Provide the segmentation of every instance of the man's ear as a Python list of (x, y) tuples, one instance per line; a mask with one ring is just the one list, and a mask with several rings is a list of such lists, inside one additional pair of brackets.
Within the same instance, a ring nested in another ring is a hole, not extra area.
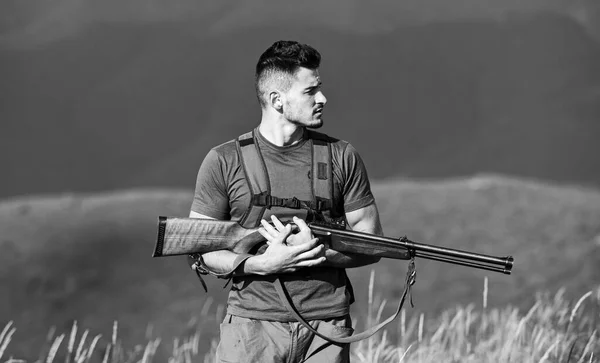
[(281, 93), (277, 91), (273, 91), (269, 93), (269, 101), (272, 107), (277, 110), (281, 111), (283, 107), (283, 102)]

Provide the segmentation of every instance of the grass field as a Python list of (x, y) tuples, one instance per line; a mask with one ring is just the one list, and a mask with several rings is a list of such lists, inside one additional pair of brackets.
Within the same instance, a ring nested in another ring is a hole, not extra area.
[[(573, 337), (573, 323), (567, 332), (565, 323), (579, 298), (592, 291), (581, 304), (574, 319), (587, 319), (576, 345), (588, 340), (598, 343), (590, 327), (598, 324), (597, 291), (600, 282), (600, 193), (595, 190), (493, 176), (440, 181), (389, 181), (374, 183), (373, 190), (379, 206), (385, 233), (389, 236), (407, 235), (416, 241), (495, 255), (513, 255), (516, 259), (513, 274), (509, 276), (417, 259), (417, 281), (413, 291), (416, 308), (406, 310), (404, 331), (401, 324), (393, 324), (388, 328), (384, 346), (380, 335), (371, 345), (380, 348), (380, 355), (396, 348), (409, 349), (405, 359), (417, 359), (412, 354), (432, 354), (441, 351), (449, 358), (448, 342), (464, 344), (460, 352), (476, 361), (480, 350), (503, 342), (492, 340), (512, 336), (516, 331), (507, 325), (520, 323), (537, 301), (541, 301), (519, 334), (532, 334), (510, 344), (521, 354), (533, 354), (532, 345), (543, 354), (550, 346), (538, 340), (561, 337), (560, 344)], [(55, 337), (65, 332), (65, 345), (75, 319), (81, 330), (89, 329), (87, 345), (96, 334), (102, 334), (93, 353), (100, 356), (111, 341), (112, 322), (118, 321), (118, 338), (125, 350), (132, 351), (138, 343), (142, 352), (147, 341), (160, 337), (165, 340), (156, 347), (155, 361), (163, 361), (172, 355), (171, 337), (187, 337), (197, 335), (198, 355), (210, 352), (211, 342), (216, 336), (226, 294), (219, 280), (209, 280), (209, 295), (205, 294), (183, 258), (154, 259), (150, 257), (156, 234), (156, 216), (161, 215), (183, 216), (187, 214), (191, 199), (190, 191), (154, 190), (135, 190), (89, 195), (71, 195), (19, 198), (0, 202), (0, 328), (13, 320), (3, 339), (15, 327), (3, 359), (13, 356), (32, 362), (44, 354), (48, 329), (55, 325)], [(403, 287), (399, 282), (407, 269), (404, 261), (385, 260), (376, 265), (348, 271), (358, 297), (352, 312), (358, 327), (364, 327), (369, 309), (382, 306), (382, 316), (390, 315)], [(465, 332), (451, 330), (452, 319), (468, 319), (469, 329)], [(435, 337), (446, 342), (443, 348), (432, 343), (425, 353), (423, 342)], [(424, 318), (421, 344), (414, 344), (418, 331), (420, 316)], [(487, 278), (487, 307), (482, 309), (483, 281)], [(376, 273), (369, 298), (369, 273)], [(547, 290), (553, 297), (542, 298), (535, 294)], [(493, 333), (482, 328), (497, 321)], [(553, 298), (560, 288), (559, 299)]]
[[(600, 361), (600, 285), (582, 296), (576, 302), (566, 301), (563, 288), (553, 295), (547, 292), (538, 294), (534, 305), (524, 312), (510, 305), (503, 308), (488, 309), (486, 302), (487, 278), (482, 296), (483, 301), (445, 311), (438, 317), (425, 320), (423, 315), (406, 320), (406, 310), (402, 311), (400, 320), (392, 323), (401, 333), (396, 341), (389, 339), (389, 328), (368, 339), (354, 344), (351, 351), (353, 361), (365, 363), (378, 362), (524, 362), (582, 362), (591, 363)], [(147, 363), (159, 360), (155, 356), (158, 345), (166, 345), (171, 352), (168, 363), (214, 362), (217, 341), (212, 339), (210, 351), (204, 353), (199, 351), (199, 344), (202, 334), (203, 320), (210, 321), (209, 314), (216, 314), (219, 320), (223, 312), (222, 306), (210, 310), (210, 303), (197, 318), (197, 331), (189, 336), (164, 340), (149, 336), (146, 341), (131, 347), (125, 347), (120, 340), (118, 322), (114, 322), (109, 342), (99, 346), (100, 336), (74, 323), (70, 331), (58, 332), (51, 329), (45, 344), (39, 347), (31, 347), (39, 352), (39, 362), (63, 362), (83, 363), (99, 361), (108, 363), (135, 362)], [(27, 362), (13, 356), (3, 357), (16, 329), (10, 321), (0, 335), (0, 361), (8, 363)], [(372, 271), (369, 287), (369, 310), (362, 318), (371, 324), (380, 320), (383, 303), (376, 307), (373, 301), (373, 283), (375, 275)]]

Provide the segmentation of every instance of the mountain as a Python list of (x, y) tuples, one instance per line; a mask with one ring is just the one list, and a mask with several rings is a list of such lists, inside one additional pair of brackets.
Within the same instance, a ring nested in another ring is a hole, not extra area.
[(481, 172), (494, 172), (563, 182), (600, 185), (599, 151), (600, 81), (600, 44), (574, 18), (552, 12), (506, 13), (503, 18), (438, 22), (398, 26), (388, 32), (356, 34), (323, 27), (255, 26), (211, 32), (217, 22), (196, 24), (192, 21), (132, 22), (97, 22), (71, 35), (30, 48), (0, 47), (0, 121), (0, 162), (3, 166), (0, 196), (142, 187), (191, 187), (204, 154), (213, 146), (237, 136), (258, 124), (260, 115), (253, 89), (253, 67), (260, 53), (276, 39), (293, 38), (313, 45), (323, 53), (322, 76), (328, 100), (323, 131), (351, 142), (361, 152), (372, 178), (461, 176)]
[[(58, 334), (69, 331), (74, 319), (81, 330), (89, 329), (91, 336), (102, 333), (101, 348), (110, 337), (113, 321), (119, 321), (119, 335), (128, 348), (142, 342), (147, 334), (167, 340), (162, 349), (169, 349), (171, 338), (184, 335), (197, 328), (201, 330), (202, 349), (206, 351), (216, 333), (226, 295), (222, 280), (207, 278), (209, 294), (205, 293), (183, 257), (150, 258), (155, 239), (157, 215), (186, 216), (191, 202), (191, 192), (181, 190), (151, 190), (146, 189), (94, 194), (75, 194), (13, 198), (0, 204), (0, 324), (13, 320), (17, 330), (5, 354), (33, 360), (42, 349), (46, 334), (55, 325)], [(414, 241), (498, 256), (514, 255), (515, 265), (511, 276), (420, 259), (416, 259), (417, 277), (413, 292), (416, 309), (405, 308), (408, 317), (417, 317), (421, 311), (430, 317), (460, 304), (481, 304), (484, 276), (489, 277), (489, 307), (510, 305), (529, 309), (537, 291), (554, 292), (561, 287), (565, 287), (565, 296), (574, 301), (589, 290), (597, 289), (600, 260), (600, 193), (596, 190), (550, 185), (531, 181), (482, 176), (464, 180), (458, 179), (433, 182), (398, 180), (373, 184), (386, 236), (408, 235)], [(384, 259), (377, 265), (348, 270), (358, 299), (352, 310), (361, 328), (365, 321), (369, 271), (375, 271), (375, 301), (387, 300), (385, 314), (390, 314), (402, 291), (402, 282), (407, 266), (405, 261)], [(392, 340), (398, 326), (393, 324), (388, 329)]]

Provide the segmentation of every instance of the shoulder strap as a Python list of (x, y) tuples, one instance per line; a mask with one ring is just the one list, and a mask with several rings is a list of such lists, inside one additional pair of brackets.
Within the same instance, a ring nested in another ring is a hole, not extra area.
[(331, 212), (334, 206), (333, 201), (333, 186), (332, 163), (331, 146), (328, 137), (325, 135), (308, 129), (308, 134), (312, 144), (312, 170), (311, 175), (315, 209), (320, 212), (326, 217), (331, 217)]
[(269, 195), (271, 190), (268, 176), (265, 164), (261, 154), (258, 148), (254, 131), (252, 131), (238, 137), (236, 141), (237, 150), (251, 194), (250, 203), (248, 208), (240, 221), (241, 225), (246, 228), (258, 227), (267, 207), (256, 205), (252, 202), (255, 198), (255, 196), (265, 192)]

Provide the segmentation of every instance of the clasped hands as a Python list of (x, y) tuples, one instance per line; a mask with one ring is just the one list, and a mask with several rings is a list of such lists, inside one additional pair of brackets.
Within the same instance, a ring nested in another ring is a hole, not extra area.
[(273, 225), (269, 224), (265, 219), (261, 220), (262, 227), (257, 231), (267, 240), (268, 246), (264, 253), (260, 255), (264, 270), (267, 274), (293, 272), (301, 268), (322, 265), (326, 260), (325, 253), (326, 249), (324, 245), (320, 243), (318, 238), (315, 238), (310, 228), (305, 221), (297, 217), (293, 217), (293, 222), (298, 226), (299, 232), (292, 234), (292, 226), (289, 224), (284, 225), (276, 216), (271, 216)]

